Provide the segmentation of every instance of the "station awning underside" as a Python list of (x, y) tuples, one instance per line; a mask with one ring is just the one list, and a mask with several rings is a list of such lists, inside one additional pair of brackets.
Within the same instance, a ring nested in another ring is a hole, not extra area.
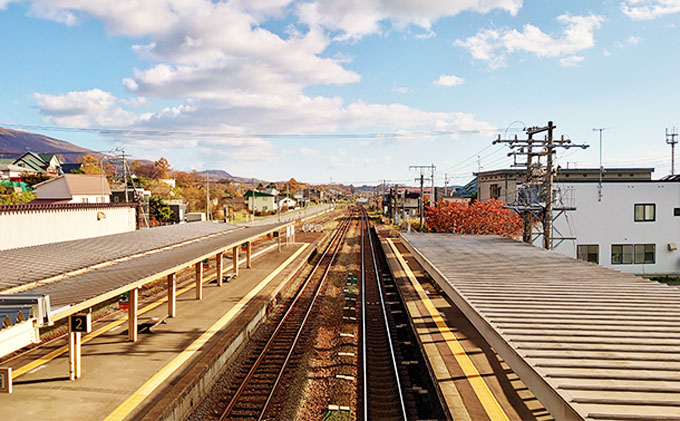
[(680, 413), (680, 296), (680, 289), (571, 258), (508, 239), (490, 236), (402, 233), (408, 248), (453, 301), (557, 419), (609, 419), (614, 420), (675, 419)]
[(172, 225), (112, 235), (40, 245), (2, 251), (0, 259), (0, 292), (6, 293), (32, 283), (118, 259), (124, 258), (213, 235), (220, 234), (237, 229), (235, 225), (205, 222)]
[[(48, 247), (39, 246), (17, 250), (13, 257), (17, 259), (28, 259), (30, 266), (39, 266), (46, 262), (55, 269), (51, 271), (34, 269), (30, 272), (34, 275), (22, 277), (25, 288), (19, 293), (49, 294), (53, 320), (57, 320), (117, 296), (129, 290), (175, 272), (216, 254), (285, 228), (289, 223), (280, 223), (250, 227), (237, 227), (225, 224), (202, 223), (192, 224), (142, 230), (136, 232), (73, 242), (53, 244)], [(75, 273), (65, 276), (57, 277), (56, 263), (50, 259), (62, 261)], [(18, 281), (6, 282), (6, 273), (16, 273), (16, 268), (8, 270), (0, 269), (3, 281), (16, 286)], [(50, 253), (44, 257), (36, 250), (30, 259), (29, 249), (38, 249)], [(82, 260), (68, 265), (69, 258), (76, 256)], [(86, 263), (93, 267), (82, 269)], [(62, 252), (50, 251), (50, 247)]]

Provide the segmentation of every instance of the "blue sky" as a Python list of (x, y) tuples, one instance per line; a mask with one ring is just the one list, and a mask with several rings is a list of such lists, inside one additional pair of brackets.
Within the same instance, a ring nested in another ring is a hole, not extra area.
[[(664, 140), (664, 128), (680, 124), (679, 105), (680, 0), (559, 1), (485, 0), (384, 1), (278, 0), (213, 2), (198, 0), (148, 0), (140, 3), (124, 0), (0, 0), (0, 124), (45, 127), (35, 131), (101, 151), (121, 145), (136, 157), (154, 159), (165, 155), (177, 169), (221, 168), (237, 175), (277, 180), (292, 178), (312, 182), (376, 183), (383, 179), (409, 183), (417, 175), (407, 169), (412, 164), (436, 165), (439, 185), (446, 174), (458, 184), (466, 183), (477, 168), (492, 169), (509, 165), (503, 147), (488, 145), (514, 121), (540, 126), (553, 119), (560, 133), (593, 147), (585, 151), (571, 151), (559, 157), (561, 166), (598, 166), (597, 127), (608, 127), (604, 134), (604, 164), (609, 167), (652, 166), (658, 178), (670, 172), (670, 151)], [(162, 136), (106, 136), (93, 132), (67, 132), (48, 128), (129, 129), (181, 132)], [(418, 133), (444, 129), (447, 135), (377, 139), (373, 133)], [(521, 134), (522, 123), (514, 123), (507, 134)], [(336, 138), (336, 133), (354, 133), (354, 138)], [(208, 133), (231, 133), (239, 136), (215, 136)]]

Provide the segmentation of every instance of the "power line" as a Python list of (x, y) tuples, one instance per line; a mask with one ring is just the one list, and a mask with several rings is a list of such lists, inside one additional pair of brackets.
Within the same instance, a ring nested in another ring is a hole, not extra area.
[(238, 139), (261, 138), (314, 139), (377, 139), (409, 138), (432, 137), (465, 134), (486, 134), (498, 130), (494, 128), (484, 129), (433, 130), (415, 131), (373, 132), (339, 133), (248, 133), (226, 132), (186, 131), (176, 131), (152, 129), (147, 130), (141, 129), (99, 128), (86, 128), (59, 126), (29, 125), (5, 123), (0, 122), (0, 126), (29, 130), (35, 130), (67, 132), (95, 133), (105, 135), (115, 135), (133, 137), (177, 137), (200, 138), (225, 138)]

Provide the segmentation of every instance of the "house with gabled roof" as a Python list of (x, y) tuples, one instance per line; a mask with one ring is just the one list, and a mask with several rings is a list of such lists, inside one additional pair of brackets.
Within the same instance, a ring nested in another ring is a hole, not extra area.
[(50, 153), (42, 153), (40, 154), (29, 151), (18, 158), (13, 162), (14, 165), (28, 169), (34, 170), (35, 172), (48, 174), (51, 175), (57, 175), (62, 164), (56, 154)]
[(73, 174), (64, 174), (32, 186), (37, 198), (30, 203), (40, 204), (41, 203), (110, 203), (111, 190), (106, 177), (99, 175)]
[(259, 212), (271, 212), (276, 210), (275, 195), (259, 191), (248, 190), (244, 196), (245, 201), (247, 206), (249, 210)]

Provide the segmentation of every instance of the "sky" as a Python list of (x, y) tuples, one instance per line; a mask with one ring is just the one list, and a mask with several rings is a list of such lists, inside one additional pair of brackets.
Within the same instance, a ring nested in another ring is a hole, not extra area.
[(599, 137), (593, 129), (602, 127), (604, 167), (655, 167), (654, 178), (670, 174), (670, 148), (665, 142), (665, 129), (680, 125), (680, 0), (559, 1), (555, 0), (343, 0), (216, 0), (0, 0), (0, 126), (27, 129), (103, 152), (119, 146), (135, 157), (155, 160), (165, 156), (177, 170), (223, 169), (235, 175), (270, 180), (295, 179), (313, 183), (377, 184), (381, 182), (414, 184), (418, 174), (410, 165), (435, 165), (437, 185), (466, 184), (476, 171), (510, 166), (507, 147), (491, 144), (497, 136), (524, 137), (523, 127), (556, 123), (556, 134), (591, 146), (558, 153), (559, 166), (599, 167)]

